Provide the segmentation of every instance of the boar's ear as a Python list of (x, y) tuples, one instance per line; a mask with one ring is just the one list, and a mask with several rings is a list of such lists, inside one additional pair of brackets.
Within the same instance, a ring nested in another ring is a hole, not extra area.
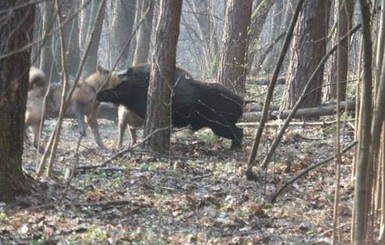
[(121, 82), (122, 81), (126, 78), (126, 72), (124, 71), (120, 72), (118, 74), (118, 78)]
[(133, 73), (133, 68), (126, 68), (128, 69), (123, 70), (118, 73), (118, 76), (119, 80), (123, 81), (123, 80), (127, 79), (127, 77)]

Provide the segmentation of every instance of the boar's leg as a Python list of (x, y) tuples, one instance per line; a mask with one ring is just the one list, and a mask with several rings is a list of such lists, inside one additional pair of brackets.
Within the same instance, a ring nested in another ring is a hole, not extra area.
[(241, 149), (242, 147), (243, 130), (242, 129), (235, 126), (236, 125), (231, 125), (227, 126), (216, 123), (212, 123), (214, 124), (209, 125), (210, 129), (217, 135), (222, 137), (227, 138), (232, 140), (231, 149), (234, 150)]
[(231, 149), (234, 150), (242, 149), (243, 130), (244, 129), (239, 128), (235, 126), (234, 126), (232, 130), (234, 138), (232, 140)]

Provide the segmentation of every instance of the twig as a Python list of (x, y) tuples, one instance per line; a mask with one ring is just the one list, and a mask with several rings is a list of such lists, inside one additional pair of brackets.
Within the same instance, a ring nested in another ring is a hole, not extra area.
[[(275, 203), (276, 199), (281, 192), (287, 187), (293, 183), (298, 179), (306, 174), (310, 171), (334, 159), (335, 156), (332, 156), (322, 161), (312, 165), (308, 167), (301, 172), (296, 176), (291, 179), (274, 194), (271, 199), (271, 203)], [(346, 152), (350, 149), (357, 144), (357, 141), (352, 142), (352, 143), (342, 150), (341, 154)]]
[(200, 176), (193, 177), (189, 179), (189, 181), (193, 181), (198, 180), (205, 178), (210, 177), (214, 174), (211, 173), (209, 174), (208, 174)]
[(113, 206), (120, 205), (125, 205), (130, 204), (133, 202), (129, 200), (112, 200), (110, 201), (95, 202), (85, 203), (79, 203), (71, 204), (71, 206), (79, 207), (86, 206), (104, 206), (115, 205)]
[(151, 153), (160, 157), (170, 157), (167, 155), (163, 155), (152, 151), (146, 150), (135, 150), (133, 149), (143, 144), (144, 140), (145, 141), (154, 134), (161, 130), (163, 130), (167, 128), (169, 128), (169, 126), (164, 128), (159, 128), (154, 131), (153, 132), (153, 133), (143, 138), (141, 141), (118, 152), (102, 162), (100, 165), (88, 166), (82, 166), (75, 168), (78, 170), (85, 170), (99, 168), (105, 167), (108, 163), (123, 155), (128, 152), (134, 152), (136, 151), (140, 152)]

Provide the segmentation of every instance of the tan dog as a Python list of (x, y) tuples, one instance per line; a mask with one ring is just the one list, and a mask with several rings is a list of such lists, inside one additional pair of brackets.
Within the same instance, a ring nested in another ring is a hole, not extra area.
[[(98, 67), (97, 71), (83, 80), (79, 81), (71, 99), (70, 105), (65, 114), (68, 117), (76, 117), (80, 134), (84, 135), (86, 127), (85, 121), (89, 124), (97, 144), (101, 148), (105, 149), (105, 147), (100, 136), (97, 120), (97, 116), (99, 108), (99, 103), (95, 101), (97, 91), (107, 89), (113, 88), (120, 83), (116, 72), (113, 72), (109, 78), (110, 71)], [(42, 82), (41, 80), (45, 79), (44, 73), (36, 68), (31, 68), (30, 75), (29, 88), (25, 120), (26, 127), (31, 127), (34, 137), (33, 143), (36, 148), (38, 144), (39, 129), (42, 118), (57, 117), (59, 113), (62, 90), (62, 84), (51, 84), (49, 87), (46, 82)], [(47, 91), (46, 105), (43, 106), (44, 97)], [(68, 90), (72, 87), (72, 83), (69, 83)], [(40, 153), (43, 149), (39, 147)]]
[[(33, 144), (37, 149), (37, 138), (39, 133), (39, 129), (41, 117), (44, 113), (43, 103), (45, 92), (46, 94), (48, 83), (45, 74), (37, 68), (32, 66), (29, 72), (29, 84), (27, 104), (26, 106), (25, 123), (26, 127), (31, 126), (31, 129), (34, 136)], [(39, 152), (44, 152), (43, 148), (39, 147)]]

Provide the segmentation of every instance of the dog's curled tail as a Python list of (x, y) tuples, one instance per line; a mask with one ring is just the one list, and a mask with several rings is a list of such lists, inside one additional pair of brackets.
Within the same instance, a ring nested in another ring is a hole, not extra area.
[(30, 68), (29, 75), (29, 90), (31, 90), (38, 87), (44, 87), (48, 86), (46, 78), (46, 76), (43, 71), (33, 66)]

